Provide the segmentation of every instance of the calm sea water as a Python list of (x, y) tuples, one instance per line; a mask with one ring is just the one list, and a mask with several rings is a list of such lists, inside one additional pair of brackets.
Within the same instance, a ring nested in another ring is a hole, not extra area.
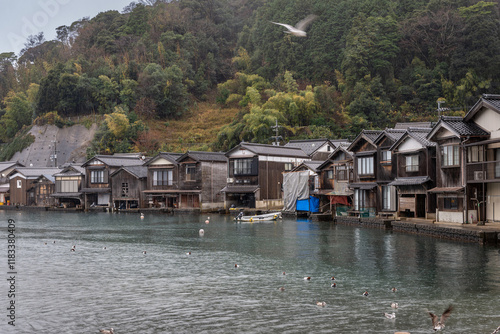
[[(143, 220), (137, 214), (25, 212), (0, 211), (1, 230), (0, 267), (2, 282), (0, 290), (0, 333), (97, 333), (100, 328), (114, 328), (116, 333), (391, 333), (398, 330), (414, 333), (432, 333), (431, 322), (426, 309), (440, 314), (450, 303), (455, 306), (444, 333), (491, 333), (500, 323), (500, 254), (498, 248), (440, 240), (431, 238), (303, 220), (287, 219), (274, 223), (234, 223), (230, 216), (211, 215), (209, 224), (205, 223), (206, 215), (163, 215), (147, 214)], [(9, 217), (16, 221), (16, 327), (8, 325), (7, 225)], [(385, 319), (384, 312), (396, 312), (396, 320)], [(317, 307), (316, 301), (326, 301), (326, 307)], [(391, 309), (391, 302), (399, 302), (399, 309)], [(337, 288), (331, 288), (333, 275)], [(204, 236), (199, 235), (200, 228), (205, 230)], [(76, 251), (69, 251), (75, 245)]]

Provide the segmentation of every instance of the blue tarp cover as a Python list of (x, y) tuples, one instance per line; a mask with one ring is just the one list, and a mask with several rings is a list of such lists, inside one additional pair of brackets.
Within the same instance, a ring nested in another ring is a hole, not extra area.
[(309, 199), (299, 200), (297, 200), (296, 206), (296, 210), (299, 211), (306, 211), (316, 213), (314, 212), (319, 212), (319, 198), (314, 197), (310, 195)]

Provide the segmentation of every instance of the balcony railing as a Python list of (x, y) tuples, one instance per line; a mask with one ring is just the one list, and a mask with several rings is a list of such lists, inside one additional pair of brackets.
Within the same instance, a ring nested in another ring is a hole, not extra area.
[(500, 160), (495, 161), (481, 162), (467, 163), (466, 168), (466, 175), (468, 183), (493, 182), (500, 182)]

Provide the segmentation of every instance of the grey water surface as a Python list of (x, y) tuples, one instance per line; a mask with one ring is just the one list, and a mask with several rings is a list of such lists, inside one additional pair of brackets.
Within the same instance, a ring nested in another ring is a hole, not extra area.
[[(490, 333), (500, 325), (500, 248), (442, 240), (407, 234), (286, 218), (276, 222), (254, 223), (235, 223), (231, 216), (212, 215), (206, 225), (207, 215), (184, 215), (146, 214), (143, 220), (137, 214), (33, 212), (0, 211), (0, 270), (4, 284), (0, 284), (0, 316), (0, 333), (99, 333), (100, 328), (114, 328), (116, 333), (392, 333), (405, 330), (411, 333), (434, 333), (426, 309), (439, 314), (451, 303), (455, 307), (442, 333)], [(15, 327), (8, 324), (9, 291), (7, 259), (7, 219), (15, 220), (16, 267), (15, 298)], [(395, 320), (386, 319), (383, 312), (396, 313)], [(391, 302), (398, 302), (399, 309), (391, 309)], [(325, 307), (316, 306), (317, 301), (327, 302)]]

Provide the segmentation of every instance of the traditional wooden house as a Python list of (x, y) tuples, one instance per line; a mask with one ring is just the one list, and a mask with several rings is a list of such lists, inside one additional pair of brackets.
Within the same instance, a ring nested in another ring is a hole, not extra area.
[(122, 167), (110, 174), (111, 180), (111, 189), (113, 208), (117, 210), (123, 210), (141, 208), (146, 207), (144, 192), (146, 188), (147, 182), (148, 168), (142, 164), (137, 166), (126, 166)]
[(466, 214), (466, 220), (470, 222), (500, 221), (500, 95), (484, 94), (469, 111), (464, 118), (464, 122), (473, 122), (486, 131), (491, 134), (486, 140), (479, 140), (471, 136), (465, 143), (466, 163), (466, 193), (467, 197)]
[(377, 209), (377, 172), (379, 171), (378, 164), (378, 146), (375, 142), (383, 131), (379, 130), (363, 130), (353, 141), (346, 150), (353, 153), (353, 182), (349, 184), (349, 188), (353, 190), (353, 210), (350, 210), (349, 214), (368, 217), (375, 217)]
[[(466, 205), (466, 194), (465, 190), (466, 182), (466, 175), (465, 171), (466, 161), (465, 145), (470, 143), (487, 139), (490, 135), (488, 131), (479, 126), (471, 120), (465, 120), (461, 117), (441, 116), (438, 122), (427, 136), (428, 140), (436, 142), (436, 186), (427, 192), (436, 194), (437, 199), (436, 221), (464, 223), (469, 221)], [(477, 220), (477, 212), (474, 218), (474, 211), (470, 211), (473, 216), (471, 220)], [(476, 198), (482, 198), (483, 194), (479, 193)], [(475, 188), (479, 190), (483, 188)]]
[(144, 165), (148, 168), (146, 190), (143, 191), (145, 195), (146, 203), (145, 203), (147, 207), (165, 208), (178, 208), (179, 199), (179, 171), (177, 159), (181, 157), (184, 154), (165, 152), (160, 152), (149, 160)]
[(189, 151), (177, 159), (179, 172), (178, 205), (178, 209), (187, 209), (198, 208), (202, 211), (209, 211), (215, 209), (222, 209), (224, 206), (224, 201), (221, 189), (226, 185), (227, 171), (227, 159), (224, 153), (220, 152), (203, 152)]
[(323, 208), (327, 202), (329, 205), (329, 210), (337, 216), (347, 215), (347, 211), (351, 208), (353, 191), (348, 188), (353, 179), (353, 154), (346, 149), (350, 145), (347, 143), (338, 146), (331, 154), (328, 159), (317, 168), (319, 174), (320, 200), (320, 204)]
[(129, 166), (135, 166), (145, 163), (145, 158), (140, 155), (96, 155), (84, 163), (82, 166), (85, 170), (85, 184), (82, 190), (84, 197), (85, 208), (88, 208), (92, 206), (98, 206), (111, 207), (111, 187), (112, 187), (110, 175), (114, 172), (122, 167)]
[(385, 129), (375, 141), (377, 148), (377, 154), (376, 167), (377, 171), (376, 175), (377, 189), (377, 213), (380, 215), (392, 216), (397, 214), (397, 196), (396, 187), (389, 184), (396, 178), (397, 170), (397, 157), (392, 155), (391, 148), (393, 144), (397, 141), (405, 134), (406, 130), (402, 129)]
[(241, 143), (227, 152), (228, 164), (227, 184), (222, 191), (225, 195), (224, 200), (226, 209), (231, 206), (266, 209), (271, 208), (283, 207), (282, 187), (283, 179), (282, 172), (291, 171), (293, 167), (298, 165), (304, 161), (311, 160), (309, 156), (305, 153), (300, 148), (288, 146), (279, 146), (249, 143)]
[(56, 206), (62, 206), (66, 208), (70, 208), (74, 207), (79, 208), (83, 208), (83, 194), (81, 190), (85, 180), (85, 169), (78, 165), (71, 164), (65, 167), (58, 173), (54, 174), (53, 176), (55, 180), (55, 191), (50, 196), (54, 198)]
[(5, 205), (10, 204), (10, 183), (8, 175), (13, 170), (18, 167), (23, 167), (25, 166), (16, 161), (8, 161), (4, 162), (0, 162), (0, 205)]
[(11, 205), (39, 206), (50, 205), (49, 195), (54, 191), (53, 175), (60, 172), (61, 168), (41, 167), (17, 167), (8, 174), (10, 185), (10, 195)]
[(294, 147), (299, 148), (310, 157), (312, 161), (325, 161), (328, 157), (335, 149), (341, 142), (347, 141), (343, 139), (339, 140), (319, 139), (309, 139), (307, 140), (292, 140), (283, 146), (286, 147)]
[(387, 185), (397, 187), (398, 199), (398, 211), (400, 216), (407, 217), (414, 217), (431, 219), (435, 219), (436, 202), (434, 193), (427, 193), (427, 190), (435, 187), (436, 169), (436, 144), (430, 141), (426, 138), (432, 128), (413, 128), (409, 127), (401, 138), (394, 143), (390, 149), (393, 157), (397, 157), (397, 174), (395, 179)]

